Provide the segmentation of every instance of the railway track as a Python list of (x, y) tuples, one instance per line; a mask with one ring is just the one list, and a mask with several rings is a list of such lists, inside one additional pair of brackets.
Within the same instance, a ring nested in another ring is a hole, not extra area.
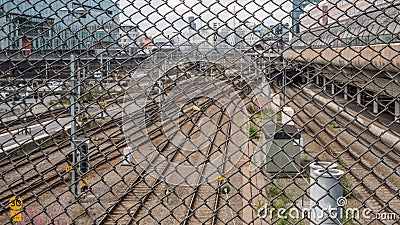
[[(48, 145), (47, 145), (45, 149), (38, 147), (29, 152), (29, 155), (25, 154), (24, 154), (20, 156), (15, 156), (11, 159), (15, 165), (16, 163), (18, 167), (24, 166), (24, 165), (40, 159), (43, 157), (43, 152), (44, 150), (44, 155), (50, 154), (46, 151), (51, 147), (63, 148), (69, 144), (70, 144), (69, 140), (66, 139), (58, 143), (53, 142)], [(10, 158), (5, 157), (7, 158), (0, 159), (0, 168), (6, 169), (5, 173), (6, 171), (7, 173), (7, 166), (14, 167), (9, 165)], [(94, 132), (95, 130), (99, 130), (99, 133), (102, 128), (104, 127), (97, 128), (99, 127), (95, 127), (87, 130), (86, 132)], [(112, 123), (121, 123), (121, 118), (112, 118), (111, 124)], [(46, 117), (50, 116), (46, 114), (39, 114), (40, 118), (39, 118), (37, 118), (37, 123), (41, 123), (40, 117), (41, 118), (48, 116)], [(49, 112), (52, 116), (51, 118), (58, 118), (62, 115), (60, 114), (54, 116), (53, 111)], [(114, 101), (110, 101), (109, 105), (113, 104), (115, 102), (119, 102), (120, 100), (121, 99), (117, 99)], [(77, 134), (78, 135), (82, 135), (82, 129), (78, 129)], [(16, 150), (11, 150), (11, 152), (6, 152), (6, 155), (7, 154), (11, 153)], [(90, 122), (92, 122), (95, 120), (91, 120), (86, 123)], [(108, 126), (108, 124), (106, 124), (102, 126)], [(148, 110), (151, 112), (152, 108)], [(54, 139), (54, 136), (50, 137)], [(9, 132), (8, 130), (5, 132)], [(32, 124), (27, 124), (30, 125)]]
[[(70, 140), (66, 139), (59, 143), (54, 143), (44, 148), (37, 148), (32, 154), (21, 157), (14, 161), (18, 167), (11, 166), (6, 162), (2, 164), (3, 171), (0, 174), (4, 180), (4, 176), (12, 176), (13, 171), (19, 174), (15, 177), (23, 177), (23, 179), (6, 186), (0, 192), (4, 193), (0, 198), (2, 205), (0, 212), (2, 212), (8, 208), (8, 199), (16, 194), (19, 196), (24, 197), (25, 201), (29, 201), (46, 192), (61, 185), (68, 185), (66, 176), (65, 167), (67, 164), (66, 155), (70, 154)], [(83, 132), (78, 132), (78, 135), (91, 136), (103, 134), (111, 130), (111, 132), (105, 139), (95, 146), (98, 151), (93, 152), (90, 156), (91, 160), (91, 168), (95, 168), (103, 164), (121, 157), (121, 154), (118, 150), (123, 148), (126, 144), (124, 134), (121, 129), (122, 117), (117, 117), (108, 121), (100, 127), (92, 128)], [(45, 162), (49, 162), (49, 158), (57, 154), (63, 154), (60, 160), (52, 160), (51, 166), (39, 172), (36, 170), (41, 167), (36, 165)], [(146, 111), (149, 116), (144, 123), (150, 123), (156, 114), (154, 105), (150, 105)], [(35, 190), (40, 190), (36, 195), (30, 194)], [(119, 139), (114, 141), (107, 145), (107, 142), (113, 139)], [(148, 133), (150, 134), (157, 133), (156, 129)], [(32, 171), (32, 165), (36, 166)], [(33, 175), (29, 175), (29, 172), (33, 172)], [(47, 188), (41, 189), (44, 185)], [(112, 132), (113, 129), (117, 129), (116, 131)], [(22, 173), (23, 170), (28, 171)]]
[[(185, 219), (182, 224), (184, 225), (189, 224), (194, 224), (198, 223), (205, 224), (216, 224), (218, 220), (217, 216), (219, 210), (220, 192), (219, 188), (221, 183), (212, 180), (205, 182), (209, 177), (200, 176), (198, 180), (189, 203), (188, 208)], [(231, 133), (231, 125), (228, 117), (224, 121), (225, 114), (225, 110), (222, 110), (218, 123), (220, 130), (216, 134), (213, 139), (212, 143), (207, 150), (205, 163), (209, 162), (212, 154), (215, 153), (215, 148), (218, 152), (224, 145), (222, 152), (223, 157), (222, 161), (224, 162), (226, 158), (228, 146), (229, 141), (228, 140)], [(217, 135), (225, 136), (225, 140), (222, 144), (217, 142)], [(203, 165), (201, 174), (203, 174), (207, 164)], [(220, 173), (224, 176), (224, 167), (222, 167)], [(225, 127), (226, 131), (222, 131), (223, 127)]]
[[(146, 209), (150, 209), (157, 206), (151, 205), (161, 197), (155, 193), (157, 189), (163, 182), (162, 180), (154, 178), (149, 175), (149, 169), (151, 172), (151, 168), (145, 168), (131, 183), (130, 187), (123, 193), (118, 201), (113, 206), (109, 208), (107, 213), (98, 224), (113, 224), (117, 223), (122, 224), (130, 224), (137, 223), (146, 219), (144, 218), (147, 214)], [(159, 154), (155, 156), (150, 164), (156, 164), (161, 163), (160, 154), (161, 154), (167, 157), (171, 163), (175, 160), (179, 153), (167, 139), (163, 146), (160, 146)], [(189, 122), (187, 136), (192, 135), (195, 125), (201, 118), (201, 113), (193, 113), (185, 118), (181, 118), (182, 126), (183, 126)], [(202, 104), (200, 112), (204, 112), (211, 105), (212, 101), (207, 101)], [(168, 166), (166, 166), (161, 173), (161, 176), (167, 170)], [(212, 191), (215, 192), (216, 188)]]
[[(36, 165), (44, 161), (46, 161), (54, 154), (63, 154), (64, 156), (70, 153), (70, 144), (69, 139), (57, 144), (53, 143), (45, 148), (38, 148), (36, 152), (31, 155), (25, 157), (21, 157), (16, 160), (18, 167), (11, 166), (6, 162), (2, 164), (6, 170), (2, 171), (1, 176), (12, 176), (11, 173), (14, 172), (20, 173), (16, 176), (18, 177), (22, 176), (24, 178), (10, 185), (5, 186), (6, 189), (0, 191), (4, 193), (0, 198), (0, 202), (3, 203), (0, 212), (3, 212), (8, 209), (8, 199), (16, 194), (19, 196), (23, 197), (25, 202), (28, 202), (49, 191), (62, 185), (68, 185), (67, 182), (65, 168), (67, 161), (65, 157), (61, 157), (61, 160), (53, 161), (50, 166), (44, 170), (43, 169), (38, 172), (36, 166), (33, 171), (37, 172), (30, 176), (25, 173), (21, 174), (20, 172), (23, 167), (30, 167), (36, 163)], [(88, 136), (105, 133), (113, 129), (117, 128), (117, 131), (110, 134), (106, 139), (95, 147), (100, 150), (90, 155), (91, 161), (91, 168), (95, 168), (105, 163), (109, 163), (114, 160), (120, 158), (122, 154), (118, 150), (126, 146), (125, 137), (117, 137), (122, 135), (121, 126), (122, 118), (113, 118), (111, 120), (99, 127), (91, 129), (82, 135)], [(149, 117), (143, 122), (149, 125), (156, 115), (158, 115), (153, 106), (150, 105), (146, 111), (146, 113)], [(110, 139), (114, 139), (117, 138), (119, 139), (107, 145), (104, 144)], [(156, 129), (147, 133), (151, 135), (159, 131)], [(25, 171), (32, 171), (32, 168), (26, 168)], [(138, 135), (137, 140), (144, 137)], [(35, 190), (36, 194), (32, 194)]]
[[(122, 194), (118, 201), (107, 210), (108, 211), (99, 223), (100, 224), (112, 224), (116, 223), (129, 224), (137, 217), (140, 210), (148, 204), (149, 200), (153, 200), (149, 197), (154, 195), (154, 188), (161, 183), (161, 181), (153, 178), (149, 178), (148, 171), (151, 168), (146, 168), (140, 172), (138, 176), (132, 181), (130, 187), (126, 190)], [(169, 140), (160, 148), (159, 152), (163, 153), (169, 150), (168, 146), (170, 145)], [(184, 123), (192, 122), (188, 119), (181, 121)], [(172, 159), (176, 157), (177, 151), (174, 151), (173, 154)], [(159, 155), (156, 155), (156, 158), (152, 159), (153, 164), (156, 161)], [(156, 139), (158, 137), (150, 135), (152, 139)], [(153, 130), (160, 130), (158, 126)]]
[[(8, 209), (8, 199), (12, 196), (17, 195), (22, 197), (26, 203), (34, 200), (39, 196), (51, 190), (61, 186), (68, 186), (65, 169), (67, 162), (65, 157), (58, 161), (52, 161), (50, 167), (38, 170), (40, 163), (47, 160), (54, 154), (60, 154), (67, 155), (70, 144), (69, 140), (63, 140), (60, 142), (52, 143), (44, 148), (39, 148), (27, 155), (20, 157), (13, 158), (12, 161), (13, 166), (17, 165), (17, 168), (11, 168), (10, 162), (3, 161), (0, 167), (7, 169), (0, 173), (1, 176), (9, 176), (14, 172), (18, 172), (23, 167), (34, 166), (33, 171), (37, 173), (31, 176), (27, 173), (20, 174), (23, 178), (9, 186), (4, 190), (0, 191), (6, 195), (1, 195), (0, 200), (2, 204), (1, 213)], [(110, 139), (119, 139), (111, 144), (104, 146), (105, 141), (96, 146), (102, 152), (96, 152), (90, 155), (91, 163), (91, 167), (97, 167), (121, 157), (121, 153), (115, 150), (123, 148), (126, 144), (123, 137), (118, 137), (124, 133), (115, 131), (107, 137)], [(121, 127), (121, 118), (113, 118), (112, 120), (98, 128), (81, 133), (87, 136), (109, 132), (109, 130)], [(147, 192), (148, 186), (145, 190), (143, 185), (141, 188), (138, 182), (136, 189), (144, 195), (150, 197), (146, 202), (151, 202), (151, 193), (154, 197), (154, 192)], [(157, 112), (149, 112), (149, 119), (143, 122), (149, 125), (152, 124), (155, 117), (151, 114), (157, 114)], [(140, 210), (148, 208), (144, 203), (138, 207), (136, 218), (140, 218)], [(148, 182), (153, 182), (153, 187), (157, 187), (161, 183), (160, 180), (155, 179)], [(218, 207), (218, 193), (215, 199), (214, 212)], [(157, 128), (149, 132), (159, 133), (159, 129)], [(212, 192), (219, 193), (218, 188), (214, 188)], [(195, 201), (192, 201), (191, 207), (195, 207)], [(163, 149), (171, 151), (165, 145)], [(198, 194), (203, 195), (200, 190), (199, 188)], [(216, 216), (211, 220), (216, 221)], [(189, 221), (194, 217), (186, 219)], [(175, 150), (174, 156), (177, 152)], [(106, 154), (107, 159), (104, 158)], [(174, 155), (171, 159), (173, 161)], [(155, 135), (159, 136), (160, 134)]]
[[(373, 135), (355, 121), (349, 121), (338, 112), (329, 109), (302, 92), (301, 90), (291, 87), (287, 87), (287, 92), (293, 100), (288, 103), (297, 112), (296, 116), (300, 122), (300, 125), (304, 126), (311, 131), (313, 137), (324, 147), (334, 149), (341, 149), (343, 151), (331, 152), (341, 163), (344, 168), (349, 171), (347, 174), (352, 182), (353, 186), (351, 191), (356, 191), (358, 195), (362, 195), (362, 202), (376, 213), (395, 213), (399, 216), (400, 202), (400, 198), (398, 194), (398, 174), (392, 172), (399, 164), (395, 150), (387, 146), (379, 140), (380, 138)], [(346, 130), (340, 131), (330, 127), (331, 122), (336, 120)], [(321, 114), (321, 107), (324, 111)]]
[[(21, 156), (15, 157), (11, 159), (3, 159), (0, 165), (1, 168), (3, 169), (2, 174), (3, 175), (7, 174), (10, 170), (15, 170), (16, 165), (19, 169), (20, 168), (26, 165), (41, 161), (46, 157), (47, 157), (54, 152), (61, 148), (70, 147), (70, 139), (64, 139), (59, 142), (52, 142), (44, 147), (38, 147), (29, 152), (29, 154), (25, 154)], [(105, 128), (107, 129), (114, 124), (121, 124), (121, 118), (111, 119), (113, 120), (108, 121), (100, 127), (96, 127), (90, 128), (85, 131), (88, 135), (100, 133), (103, 131), (101, 130)], [(83, 131), (84, 130), (80, 129), (77, 131), (77, 135), (83, 135)], [(9, 160), (13, 161), (14, 165), (10, 165)], [(55, 138), (54, 136), (50, 138)]]
[[(39, 123), (40, 122), (48, 121), (54, 118), (60, 118), (65, 117), (70, 115), (70, 112), (68, 108), (60, 108), (62, 109), (49, 110), (36, 114), (31, 114), (26, 117), (22, 114), (16, 117), (19, 119), (15, 120), (7, 121), (3, 121), (3, 115), (0, 116), (1, 121), (0, 122), (0, 133), (6, 133), (19, 128), (19, 126), (31, 126)], [(108, 101), (112, 98), (108, 98), (102, 101), (107, 101), (108, 103), (105, 107), (109, 106), (113, 104), (121, 103), (123, 99), (119, 97), (110, 101)], [(90, 105), (92, 105), (97, 102), (91, 102), (85, 104)]]
[[(50, 110), (37, 114), (32, 114), (25, 117), (25, 116), (21, 115), (17, 116), (18, 120), (6, 121), (1, 121), (3, 120), (2, 116), (0, 116), (1, 120), (0, 125), (0, 133), (6, 133), (10, 131), (15, 129), (15, 126), (23, 125), (28, 126), (36, 124), (39, 122), (43, 122), (47, 120), (49, 120), (49, 118), (59, 118), (64, 117), (69, 115), (68, 110), (65, 108), (62, 109)], [(31, 123), (34, 122), (36, 123)]]
[[(61, 185), (67, 185), (67, 181), (65, 169), (67, 162), (66, 157), (58, 157), (60, 160), (53, 160), (50, 167), (48, 167), (44, 170), (38, 171), (26, 168), (26, 174), (21, 174), (17, 177), (23, 177), (23, 179), (19, 179), (18, 181), (6, 186), (1, 192), (2, 194), (0, 198), (2, 205), (0, 212), (3, 212), (8, 209), (8, 202), (9, 198), (15, 195), (23, 197), (25, 201), (29, 201), (44, 193)], [(118, 141), (105, 146), (106, 140), (99, 145), (103, 151), (101, 152), (94, 152), (91, 156), (91, 165), (95, 167), (103, 162), (100, 160), (104, 158), (104, 155), (108, 155), (114, 152), (119, 147), (123, 147), (124, 138), (122, 138)], [(63, 146), (52, 148), (43, 155), (36, 156), (35, 160), (38, 162), (45, 162), (52, 154), (60, 154), (67, 155), (70, 151), (70, 142), (63, 144)], [(97, 133), (101, 133), (107, 130), (113, 129), (120, 126), (117, 124), (107, 123), (109, 124), (105, 124), (106, 129), (99, 129), (90, 133), (94, 136)], [(110, 138), (115, 138), (121, 135), (122, 132), (110, 133)], [(0, 175), (5, 176), (10, 173), (9, 177), (14, 169), (9, 169)], [(121, 155), (117, 154), (107, 159), (115, 159)], [(23, 165), (27, 167), (33, 165), (29, 161)], [(17, 167), (15, 173), (21, 171), (21, 167)], [(33, 175), (28, 176), (29, 171), (33, 171)], [(39, 191), (34, 194), (31, 194), (38, 189)]]

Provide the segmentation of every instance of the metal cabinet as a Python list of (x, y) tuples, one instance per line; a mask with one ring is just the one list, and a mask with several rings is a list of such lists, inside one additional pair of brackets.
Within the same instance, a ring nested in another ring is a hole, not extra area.
[(286, 125), (282, 126), (278, 125), (276, 127), (276, 131), (273, 136), (273, 137), (266, 141), (272, 142), (272, 143), (264, 145), (264, 151), (266, 155), (265, 159), (266, 165), (266, 171), (270, 173), (298, 173), (301, 169), (300, 165), (301, 161), (300, 154), (302, 150), (302, 141), (301, 136), (297, 129), (294, 125)]

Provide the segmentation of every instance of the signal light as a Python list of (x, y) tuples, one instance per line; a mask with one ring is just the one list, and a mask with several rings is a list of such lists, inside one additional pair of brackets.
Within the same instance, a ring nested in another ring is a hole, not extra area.
[(85, 174), (89, 171), (90, 167), (89, 160), (89, 147), (87, 142), (82, 142), (78, 147), (80, 155), (79, 164), (79, 169), (81, 173), (81, 174)]

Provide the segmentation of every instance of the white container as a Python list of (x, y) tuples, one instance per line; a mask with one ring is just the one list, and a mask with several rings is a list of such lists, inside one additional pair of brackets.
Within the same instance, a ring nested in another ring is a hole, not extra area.
[(316, 170), (325, 169), (336, 169), (338, 167), (337, 163), (324, 161), (316, 161), (318, 162), (313, 162), (310, 166), (310, 185), (315, 182), (315, 172)]
[[(337, 169), (338, 165), (337, 164), (333, 162), (321, 161), (316, 161), (318, 162), (313, 162), (310, 166), (310, 193), (312, 193), (317, 185), (316, 183), (315, 185), (316, 177), (317, 179), (316, 172), (318, 170), (324, 170)], [(314, 197), (310, 196), (310, 209), (312, 209), (314, 208), (316, 204), (315, 200), (317, 200)]]
[(343, 205), (339, 205), (337, 201), (343, 198), (343, 192), (342, 179), (344, 172), (340, 170), (336, 169), (321, 169), (315, 171), (316, 178), (315, 187), (311, 190), (310, 197), (315, 200), (315, 206), (311, 210), (311, 224), (329, 225), (332, 224), (341, 224), (343, 215)]

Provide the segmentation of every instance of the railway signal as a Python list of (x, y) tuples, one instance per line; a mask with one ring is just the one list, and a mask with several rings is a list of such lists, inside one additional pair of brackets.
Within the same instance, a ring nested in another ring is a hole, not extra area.
[(90, 165), (89, 164), (89, 146), (87, 142), (82, 142), (78, 147), (80, 155), (79, 157), (80, 157), (79, 169), (82, 175), (86, 174), (89, 170)]

